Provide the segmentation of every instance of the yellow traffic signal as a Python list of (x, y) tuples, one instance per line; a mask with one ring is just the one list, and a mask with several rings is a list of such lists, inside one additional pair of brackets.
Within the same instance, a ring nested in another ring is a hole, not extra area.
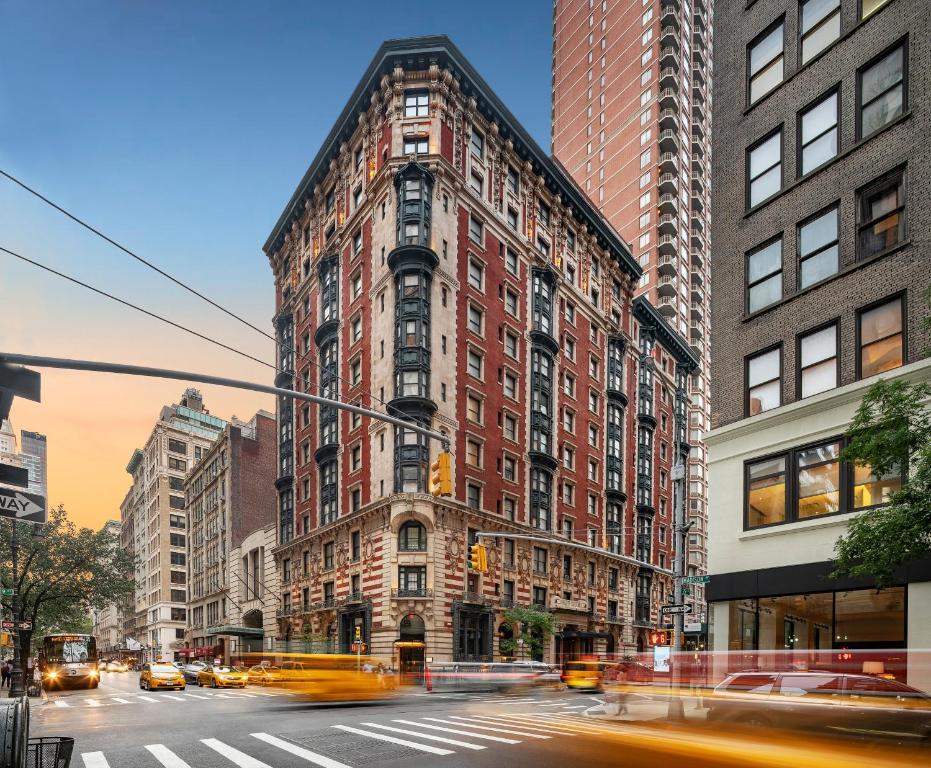
[(485, 545), (479, 544), (474, 544), (470, 546), (470, 551), (468, 567), (472, 570), (479, 572), (487, 572), (487, 551)]
[(452, 496), (452, 490), (451, 456), (449, 452), (444, 451), (439, 453), (436, 459), (431, 466), (430, 491), (433, 496)]

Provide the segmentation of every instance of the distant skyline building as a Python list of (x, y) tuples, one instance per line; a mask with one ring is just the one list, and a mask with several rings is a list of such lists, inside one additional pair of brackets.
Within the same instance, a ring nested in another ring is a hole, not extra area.
[[(626, 241), (643, 271), (634, 294), (646, 297), (673, 328), (687, 340), (701, 367), (689, 377), (688, 519), (692, 524), (688, 537), (687, 574), (703, 573), (707, 566), (707, 459), (700, 435), (710, 424), (709, 387), (709, 233), (712, 0), (645, 0), (636, 3), (613, 0), (556, 0), (553, 5), (552, 103), (552, 153)], [(704, 610), (703, 588), (695, 587), (687, 601), (692, 603), (691, 621), (697, 621)]]
[[(98, 652), (102, 658), (114, 657), (118, 656), (118, 650), (123, 644), (122, 627), (119, 616), (119, 606), (114, 603), (93, 610), (92, 614), (94, 623), (93, 633), (97, 639)], [(116, 520), (108, 520), (101, 528), (119, 538), (121, 534), (121, 522)]]
[(24, 430), (20, 430), (20, 442), (22, 459), (29, 472), (29, 492), (47, 496), (47, 438), (45, 434)]

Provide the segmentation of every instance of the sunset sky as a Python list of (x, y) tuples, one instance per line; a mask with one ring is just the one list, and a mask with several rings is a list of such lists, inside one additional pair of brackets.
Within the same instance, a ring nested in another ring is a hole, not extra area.
[[(260, 3), (242, 2), (41, 2), (0, 0), (0, 23), (4, 31), (0, 65), (0, 167), (221, 304), (271, 332), (273, 283), (261, 245), (379, 44), (387, 37), (448, 33), (543, 147), (548, 147), (552, 5), (545, 0), (449, 2)], [(184, 382), (45, 370), (41, 405), (16, 399), (11, 418), (14, 427), (48, 435), (50, 505), (64, 504), (75, 522), (96, 527), (119, 514), (119, 505), (130, 483), (125, 467), (134, 449), (144, 444), (162, 405), (179, 401)], [(271, 383), (269, 369), (197, 339), (0, 253), (0, 351), (114, 361), (192, 370)], [(0, 176), (0, 245), (60, 270), (272, 363), (273, 343), (137, 263)], [(203, 386), (205, 405), (215, 416), (248, 418), (259, 408), (275, 409), (272, 397)]]

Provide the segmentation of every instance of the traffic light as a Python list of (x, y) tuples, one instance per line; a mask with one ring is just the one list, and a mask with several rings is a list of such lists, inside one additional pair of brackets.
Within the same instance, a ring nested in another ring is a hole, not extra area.
[(652, 645), (661, 646), (669, 645), (671, 636), (669, 630), (657, 630), (655, 631), (651, 631), (650, 636), (650, 641)]
[(354, 640), (357, 642), (361, 641), (361, 626), (357, 625), (356, 625), (354, 629)]
[(479, 544), (474, 544), (470, 546), (469, 562), (468, 565), (469, 569), (480, 572), (487, 572), (487, 551), (485, 545)]
[(433, 496), (452, 496), (452, 490), (451, 461), (451, 456), (449, 452), (444, 451), (439, 453), (436, 460), (431, 466), (430, 491)]

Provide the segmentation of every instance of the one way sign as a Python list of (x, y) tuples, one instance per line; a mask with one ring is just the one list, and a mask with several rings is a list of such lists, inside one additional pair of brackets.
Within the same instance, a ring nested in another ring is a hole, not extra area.
[(0, 487), (0, 517), (5, 517), (24, 522), (41, 523), (47, 523), (47, 515), (46, 500), (44, 496), (28, 493), (12, 488)]

